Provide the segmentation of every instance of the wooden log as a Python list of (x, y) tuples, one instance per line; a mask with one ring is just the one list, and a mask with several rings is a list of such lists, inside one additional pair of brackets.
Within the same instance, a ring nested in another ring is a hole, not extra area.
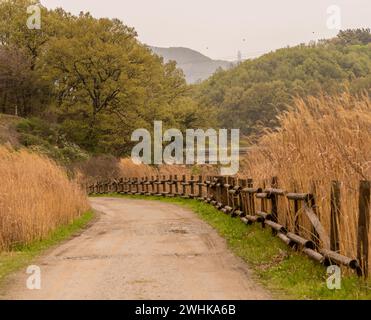
[(249, 188), (245, 188), (241, 191), (245, 192), (250, 193), (260, 193), (262, 192), (262, 188), (253, 188), (247, 187)]
[(243, 223), (247, 225), (251, 225), (256, 222), (258, 222), (258, 219), (260, 219), (256, 216), (252, 216), (246, 215), (248, 216), (240, 217), (240, 219)]
[(315, 249), (315, 245), (313, 241), (312, 240), (308, 240), (301, 237), (293, 233), (289, 232), (288, 234), (287, 232), (287, 237), (291, 240), (305, 248)]
[(259, 192), (261, 193), (257, 193), (256, 196), (255, 194), (256, 198), (261, 199), (267, 199), (269, 195), (267, 194), (269, 193), (265, 193)]
[(295, 242), (294, 242), (284, 234), (280, 232), (276, 235), (285, 243), (287, 243), (285, 244), (291, 247), (294, 247), (295, 246)]
[(225, 206), (224, 208), (228, 214), (229, 213), (232, 212), (233, 208), (229, 206)]
[(319, 252), (327, 258), (332, 263), (339, 264), (350, 267), (351, 269), (355, 269), (359, 268), (359, 264), (357, 260), (356, 259), (352, 259), (348, 257), (342, 255), (336, 252), (330, 250), (324, 249), (320, 249)]
[(295, 200), (304, 201), (308, 201), (310, 199), (311, 195), (308, 193), (287, 193), (286, 196), (289, 200)]
[(253, 223), (251, 222), (245, 217), (240, 217), (240, 219), (244, 224), (249, 225)]
[(276, 231), (285, 234), (287, 233), (287, 229), (283, 226), (273, 221), (266, 220), (265, 223), (265, 224), (269, 226)]
[(250, 224), (261, 221), (259, 217), (258, 216), (246, 215), (244, 218), (249, 221), (249, 225)]
[(221, 202), (217, 202), (215, 206), (217, 209), (222, 209), (223, 208), (223, 204)]
[(166, 197), (170, 198), (174, 198), (176, 196), (174, 194), (168, 193), (170, 194), (166, 194)]
[(236, 210), (234, 213), (238, 216), (243, 216), (246, 214), (241, 210)]
[(313, 260), (319, 262), (319, 263), (324, 264), (326, 259), (325, 258), (323, 255), (312, 249), (308, 248), (304, 248), (303, 251), (305, 254)]
[(369, 243), (370, 221), (370, 203), (371, 185), (371, 181), (361, 181), (359, 189), (359, 209), (358, 226), (357, 249), (357, 256), (360, 263), (363, 276), (367, 277), (369, 269), (368, 263), (369, 257)]
[(271, 220), (271, 216), (272, 218), (271, 214), (261, 211), (257, 211), (256, 214), (258, 216), (264, 219), (265, 220)]
[(282, 196), (286, 194), (286, 191), (282, 189), (270, 188), (266, 188), (262, 191), (265, 193), (276, 195), (280, 195)]
[(304, 204), (303, 209), (304, 212), (310, 221), (315, 231), (318, 235), (319, 239), (322, 241), (323, 245), (324, 248), (328, 249), (330, 246), (330, 241), (329, 237), (321, 223), (318, 217), (311, 208), (309, 208), (307, 204)]

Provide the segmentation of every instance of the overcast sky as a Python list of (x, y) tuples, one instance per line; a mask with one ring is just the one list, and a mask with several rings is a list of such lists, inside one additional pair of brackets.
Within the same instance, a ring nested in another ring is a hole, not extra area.
[(243, 58), (254, 57), (264, 53), (284, 46), (297, 44), (315, 39), (331, 37), (337, 35), (337, 30), (327, 28), (327, 21), (331, 15), (326, 12), (331, 5), (337, 5), (341, 10), (341, 17), (342, 29), (360, 27), (371, 27), (371, 0), (103, 0), (41, 0), (42, 4), (49, 8), (63, 7), (67, 11), (77, 14), (81, 11), (89, 11), (96, 17), (120, 18), (126, 24), (135, 28), (141, 41), (149, 45), (164, 47), (177, 46), (192, 48), (214, 59), (237, 60), (237, 51), (241, 51)]

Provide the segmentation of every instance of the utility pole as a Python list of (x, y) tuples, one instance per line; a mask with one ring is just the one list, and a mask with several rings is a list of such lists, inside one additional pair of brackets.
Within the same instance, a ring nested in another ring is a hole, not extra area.
[(237, 62), (239, 65), (242, 61), (242, 55), (240, 49), (237, 54)]

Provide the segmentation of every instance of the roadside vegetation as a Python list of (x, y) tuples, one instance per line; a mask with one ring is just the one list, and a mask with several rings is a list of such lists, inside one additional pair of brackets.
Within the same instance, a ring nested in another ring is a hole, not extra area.
[(75, 219), (72, 223), (58, 227), (47, 235), (43, 240), (36, 240), (26, 245), (18, 245), (14, 247), (12, 251), (0, 252), (0, 286), (7, 275), (29, 265), (36, 258), (50, 248), (61, 243), (62, 241), (67, 240), (72, 236), (76, 234), (88, 226), (89, 222), (91, 222), (94, 217), (94, 213), (91, 211), (87, 211), (79, 217)]
[[(340, 189), (341, 195), (339, 227), (340, 233), (340, 252), (344, 255), (353, 258), (357, 257), (357, 235), (359, 188), (360, 180), (371, 180), (371, 106), (369, 97), (365, 95), (356, 99), (348, 93), (334, 97), (324, 96), (317, 98), (297, 99), (294, 106), (290, 110), (279, 117), (279, 128), (275, 130), (268, 130), (258, 143), (245, 158), (240, 175), (251, 178), (260, 186), (271, 182), (265, 180), (277, 176), (279, 188), (293, 192), (313, 192), (316, 196), (317, 213), (328, 234), (330, 233), (331, 207), (331, 184), (332, 180), (341, 182)], [(293, 213), (286, 199), (280, 199), (279, 204), (282, 214), (279, 218), (281, 225), (292, 225)], [(303, 227), (300, 232), (307, 234), (311, 233), (310, 225), (302, 217), (300, 223)], [(371, 236), (369, 240), (371, 245)], [(369, 262), (371, 264), (371, 256)]]
[(69, 179), (65, 170), (46, 157), (24, 150), (16, 151), (10, 148), (0, 146), (0, 174), (1, 178), (0, 191), (0, 250), (10, 250), (18, 246), (31, 244), (36, 241), (45, 239), (52, 232), (61, 226), (70, 224), (77, 218), (81, 217), (89, 208), (85, 192), (76, 182)]

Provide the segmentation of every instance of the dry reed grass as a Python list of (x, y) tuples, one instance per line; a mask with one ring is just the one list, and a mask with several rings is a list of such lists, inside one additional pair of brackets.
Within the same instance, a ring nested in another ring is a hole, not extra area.
[[(358, 209), (358, 189), (360, 180), (371, 180), (371, 105), (369, 96), (355, 98), (346, 93), (337, 97), (331, 97), (323, 96), (319, 98), (310, 97), (306, 99), (296, 99), (295, 107), (280, 117), (280, 128), (275, 131), (269, 131), (260, 141), (258, 145), (244, 160), (242, 175), (254, 178), (257, 183), (262, 185), (266, 179), (274, 176), (278, 177), (279, 187), (291, 191), (305, 192), (314, 191), (316, 195), (320, 218), (328, 233), (330, 228), (330, 206), (331, 180), (337, 180), (341, 182), (341, 196), (340, 241), (341, 253), (351, 257), (356, 257)], [(291, 221), (292, 226), (293, 215), (287, 210), (282, 211), (287, 213), (280, 217), (281, 222)], [(283, 209), (288, 209), (288, 202), (280, 204)]]
[(85, 194), (76, 183), (69, 180), (64, 170), (47, 158), (24, 150), (17, 151), (0, 145), (0, 174), (1, 178), (0, 189), (0, 250), (8, 250), (18, 245), (28, 244), (33, 241), (43, 239), (59, 226), (72, 222), (89, 208)]
[(125, 177), (142, 177), (161, 176), (178, 175), (178, 177), (185, 175), (188, 177), (192, 175), (218, 175), (218, 170), (215, 166), (209, 165), (197, 165), (193, 166), (179, 165), (165, 165), (153, 166), (142, 164), (138, 165), (132, 162), (131, 158), (125, 158), (121, 159), (119, 164), (121, 175)]
[(98, 181), (110, 180), (122, 177), (130, 178), (141, 177), (150, 177), (176, 175), (180, 176), (185, 175), (188, 177), (192, 175), (197, 175), (218, 174), (218, 170), (215, 166), (207, 165), (192, 166), (180, 165), (157, 165), (135, 164), (131, 158), (123, 158), (119, 159), (111, 156), (97, 156), (76, 165), (72, 168), (75, 176), (81, 185), (90, 185)]

